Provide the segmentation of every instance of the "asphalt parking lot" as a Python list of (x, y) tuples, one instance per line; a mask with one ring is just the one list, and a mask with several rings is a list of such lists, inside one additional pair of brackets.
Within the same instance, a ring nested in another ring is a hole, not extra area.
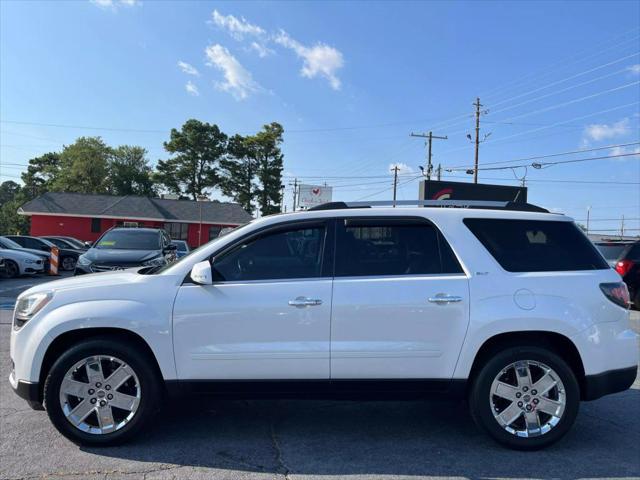
[[(33, 411), (11, 391), (7, 380), (9, 373), (10, 306), (17, 295), (29, 286), (47, 279), (40, 277), (0, 281), (0, 479), (97, 479), (101, 480), (143, 478), (148, 480), (177, 478), (220, 479), (320, 478), (324, 479), (479, 478), (640, 478), (640, 380), (629, 391), (583, 404), (573, 430), (559, 444), (540, 452), (514, 452), (499, 447), (475, 428), (464, 403), (439, 401), (419, 402), (243, 401), (221, 401), (205, 400), (177, 403), (159, 413), (154, 428), (128, 445), (101, 449), (78, 447), (59, 435), (50, 424), (44, 412)], [(633, 327), (640, 332), (640, 312), (632, 312)]]

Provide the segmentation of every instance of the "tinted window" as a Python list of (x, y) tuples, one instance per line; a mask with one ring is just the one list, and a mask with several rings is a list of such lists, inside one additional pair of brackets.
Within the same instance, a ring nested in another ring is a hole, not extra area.
[(0, 238), (0, 244), (3, 248), (12, 249), (17, 249), (21, 248), (21, 245), (10, 239), (6, 238)]
[(55, 245), (60, 248), (69, 248), (70, 246), (60, 239), (52, 238), (48, 240)]
[(322, 256), (325, 233), (325, 227), (312, 227), (277, 231), (243, 243), (230, 252), (215, 260), (213, 266), (214, 281), (235, 281), (307, 278), (321, 277)]
[(355, 220), (344, 220), (344, 229), (341, 229), (336, 252), (336, 276), (416, 275), (450, 273), (462, 273), (462, 269), (450, 248), (437, 229), (432, 225), (422, 222), (405, 223), (371, 219)]
[(467, 226), (505, 270), (515, 272), (565, 271), (582, 270), (608, 269), (609, 266), (593, 245), (572, 222), (556, 221), (540, 221), (497, 219), (465, 219), (464, 222)]
[(627, 251), (623, 253), (620, 259), (626, 259), (634, 261), (640, 261), (640, 242), (629, 246)]
[(600, 252), (604, 257), (607, 260), (613, 261), (617, 260), (625, 249), (627, 245), (625, 244), (596, 244), (596, 246)]
[(124, 229), (122, 230), (113, 230), (106, 233), (96, 243), (95, 248), (104, 249), (123, 249), (146, 250), (156, 250), (160, 249), (160, 236), (158, 232), (150, 231), (145, 231), (133, 229), (129, 230)]

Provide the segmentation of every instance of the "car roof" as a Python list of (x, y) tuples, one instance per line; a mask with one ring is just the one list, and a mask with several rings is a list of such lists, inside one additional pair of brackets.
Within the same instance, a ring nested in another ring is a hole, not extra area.
[(104, 232), (106, 233), (109, 231), (119, 230), (134, 231), (145, 231), (158, 232), (163, 232), (164, 230), (159, 228), (145, 227), (114, 227)]

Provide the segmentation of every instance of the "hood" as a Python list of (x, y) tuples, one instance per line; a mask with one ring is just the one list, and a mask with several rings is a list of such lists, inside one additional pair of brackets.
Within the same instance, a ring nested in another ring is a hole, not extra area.
[(41, 258), (50, 258), (50, 254), (51, 253), (40, 250), (27, 248), (22, 248), (18, 249), (13, 249), (13, 250), (38, 256)]
[(92, 248), (83, 254), (84, 258), (89, 259), (92, 263), (117, 264), (130, 264), (141, 263), (159, 256), (163, 254), (161, 250), (132, 250), (118, 249)]
[(19, 260), (29, 260), (27, 259), (36, 260), (42, 260), (42, 256), (35, 255), (28, 252), (15, 249), (16, 250), (6, 249), (0, 249), (0, 258), (6, 259)]
[(43, 291), (56, 291), (80, 287), (102, 287), (114, 285), (131, 283), (139, 279), (140, 276), (136, 273), (138, 269), (136, 268), (124, 271), (106, 272), (59, 279), (37, 285), (29, 289), (19, 296), (22, 296)]

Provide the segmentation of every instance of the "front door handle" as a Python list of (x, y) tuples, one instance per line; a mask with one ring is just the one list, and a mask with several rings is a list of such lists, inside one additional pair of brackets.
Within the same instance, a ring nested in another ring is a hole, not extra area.
[(456, 296), (439, 294), (434, 297), (431, 297), (427, 300), (431, 303), (441, 304), (456, 303), (460, 302), (464, 299), (460, 296)]
[(313, 299), (303, 296), (299, 296), (293, 300), (289, 300), (288, 305), (293, 307), (302, 308), (310, 306), (318, 306), (322, 304), (322, 300), (318, 299)]

